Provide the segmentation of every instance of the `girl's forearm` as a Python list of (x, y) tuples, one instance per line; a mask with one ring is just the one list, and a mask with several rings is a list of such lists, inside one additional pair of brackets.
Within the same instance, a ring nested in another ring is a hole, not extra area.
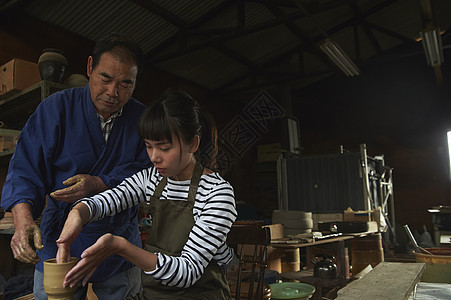
[(128, 241), (124, 238), (117, 236), (117, 245), (118, 249), (117, 254), (123, 257), (130, 262), (134, 264), (144, 271), (148, 272), (154, 270), (155, 270), (157, 261), (157, 255), (156, 255), (141, 248), (136, 246)]
[(81, 219), (82, 225), (86, 225), (89, 222), (90, 218), (90, 213), (89, 209), (87, 205), (83, 203), (80, 203), (73, 207), (71, 211), (77, 211), (80, 219)]

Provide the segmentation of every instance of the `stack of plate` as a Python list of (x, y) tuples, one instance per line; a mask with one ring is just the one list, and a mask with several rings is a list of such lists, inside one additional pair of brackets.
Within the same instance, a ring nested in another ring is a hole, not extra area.
[(313, 223), (312, 213), (308, 212), (292, 210), (274, 210), (272, 216), (272, 224), (282, 224), (284, 227), (284, 234), (287, 236), (300, 234), (307, 233), (312, 233)]

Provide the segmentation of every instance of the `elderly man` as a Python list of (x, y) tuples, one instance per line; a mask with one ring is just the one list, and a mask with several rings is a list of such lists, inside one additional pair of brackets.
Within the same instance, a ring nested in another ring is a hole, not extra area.
[[(29, 119), (21, 133), (15, 153), (10, 162), (8, 173), (2, 192), (1, 204), (4, 209), (13, 213), (15, 225), (15, 232), (10, 244), (15, 258), (25, 263), (37, 263), (34, 278), (34, 299), (47, 299), (43, 286), (43, 261), (56, 256), (57, 248), (56, 242), (71, 206), (76, 200), (109, 189), (150, 164), (143, 142), (137, 134), (137, 121), (146, 106), (132, 97), (138, 75), (141, 70), (143, 56), (141, 48), (134, 42), (121, 35), (111, 34), (97, 41), (92, 56), (88, 57), (87, 66), (88, 86), (64, 90), (53, 94), (43, 101)], [(122, 299), (140, 291), (140, 270), (119, 256), (113, 256), (104, 262), (92, 277), (93, 289), (100, 299)], [(137, 221), (137, 207), (86, 226), (71, 248), (71, 255), (79, 257), (84, 249), (93, 244), (99, 237), (108, 232), (122, 236), (137, 246), (141, 245)], [(76, 299), (85, 299), (87, 287), (80, 286), (76, 293)], [(43, 210), (41, 229), (33, 221), (40, 216)]]

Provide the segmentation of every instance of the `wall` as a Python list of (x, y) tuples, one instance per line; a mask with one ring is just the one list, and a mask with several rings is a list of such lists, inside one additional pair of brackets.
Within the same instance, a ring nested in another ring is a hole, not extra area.
[[(451, 77), (449, 63), (442, 66), (444, 82), (441, 86), (437, 85), (432, 69), (427, 66), (420, 47), (417, 52), (408, 57), (399, 57), (395, 60), (379, 62), (362, 66), (362, 75), (354, 78), (347, 78), (339, 74), (300, 91), (296, 95), (295, 111), (300, 120), (301, 134), (305, 155), (337, 152), (341, 144), (346, 149), (358, 149), (358, 145), (365, 142), (370, 156), (383, 154), (387, 165), (393, 168), (395, 209), (397, 223), (407, 225), (422, 232), (422, 224), (426, 225), (432, 230), (432, 216), (427, 209), (437, 205), (451, 205), (449, 170), (446, 140), (446, 129), (451, 128), (450, 83)], [(445, 62), (450, 60), (449, 54), (445, 52)]]
[[(300, 132), (304, 155), (336, 153), (342, 144), (348, 150), (358, 149), (361, 143), (366, 143), (370, 156), (383, 154), (387, 165), (394, 168), (394, 185), (397, 222), (420, 229), (422, 224), (426, 224), (431, 231), (431, 215), (425, 210), (435, 205), (450, 205), (450, 184), (447, 162), (447, 149), (444, 131), (451, 126), (449, 117), (450, 109), (449, 89), (450, 71), (447, 65), (443, 65), (444, 85), (440, 87), (436, 84), (432, 70), (427, 66), (420, 50), (414, 55), (385, 62), (362, 66), (362, 76), (348, 79), (339, 73), (315, 85), (295, 92), (293, 99), (293, 113), (300, 121)], [(52, 47), (63, 49), (69, 61), (68, 73), (86, 73), (86, 59), (94, 44), (77, 36), (48, 26), (32, 19), (16, 19), (0, 20), (0, 65), (16, 57), (36, 62), (42, 49)], [(175, 77), (151, 68), (145, 69), (138, 81), (135, 97), (148, 104), (160, 93), (169, 87), (178, 87), (186, 90), (201, 102), (217, 120), (219, 130), (226, 127), (251, 99), (256, 96), (257, 92), (239, 96), (224, 96), (212, 95), (202, 88)], [(256, 144), (242, 154), (225, 175), (234, 187), (238, 199), (257, 206), (261, 204), (253, 192), (253, 170), (256, 159)], [(261, 144), (277, 142), (281, 132), (276, 121), (256, 143)], [(448, 54), (444, 60), (451, 61)], [(275, 198), (273, 207), (277, 205)]]
[[(37, 20), (30, 18), (24, 18), (15, 16), (9, 20), (0, 20), (0, 38), (2, 42), (0, 45), (0, 65), (5, 63), (14, 58), (19, 58), (35, 62), (37, 62), (42, 50), (46, 48), (57, 48), (63, 50), (65, 55), (68, 60), (68, 68), (67, 75), (77, 73), (86, 74), (86, 63), (95, 43), (63, 30), (55, 28)], [(144, 68), (143, 72), (138, 79), (134, 96), (144, 103), (148, 104), (158, 95), (168, 88), (173, 87), (184, 89), (203, 103), (207, 101), (205, 90), (195, 85), (188, 83), (184, 80), (152, 68)]]
[[(42, 50), (46, 48), (57, 48), (63, 50), (68, 62), (67, 76), (76, 73), (86, 74), (86, 65), (87, 59), (92, 50), (94, 43), (71, 33), (51, 27), (46, 24), (30, 18), (11, 17), (7, 17), (0, 20), (0, 66), (15, 58), (19, 58), (33, 62), (37, 62)], [(194, 97), (203, 105), (207, 105), (208, 101), (207, 94), (205, 90), (195, 85), (188, 83), (184, 80), (159, 71), (151, 68), (144, 68), (143, 72), (138, 79), (134, 96), (145, 104), (149, 104), (158, 95), (168, 88), (172, 87), (177, 88), (184, 89)], [(3, 159), (0, 162), (0, 192), (6, 176), (7, 170), (7, 160)]]

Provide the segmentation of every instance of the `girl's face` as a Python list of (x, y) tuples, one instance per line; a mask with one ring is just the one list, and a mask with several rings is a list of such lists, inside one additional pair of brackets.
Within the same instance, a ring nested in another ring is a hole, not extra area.
[(172, 138), (172, 142), (166, 141), (156, 141), (144, 139), (145, 144), (147, 149), (147, 153), (151, 161), (157, 169), (159, 173), (166, 177), (170, 177), (179, 180), (187, 180), (191, 178), (193, 169), (196, 161), (194, 155), (197, 150), (199, 143), (199, 137), (196, 135), (193, 141), (192, 145), (188, 145), (183, 142), (179, 143), (177, 136), (173, 135)]

